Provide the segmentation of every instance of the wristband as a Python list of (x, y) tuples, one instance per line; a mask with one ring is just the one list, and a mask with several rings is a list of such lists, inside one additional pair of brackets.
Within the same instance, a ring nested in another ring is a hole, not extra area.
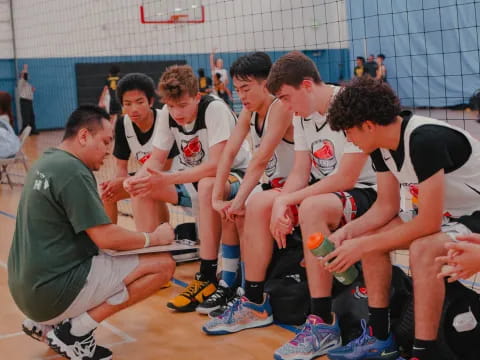
[(143, 234), (145, 238), (144, 248), (146, 248), (150, 246), (151, 239), (150, 238), (150, 234), (146, 232), (143, 232)]

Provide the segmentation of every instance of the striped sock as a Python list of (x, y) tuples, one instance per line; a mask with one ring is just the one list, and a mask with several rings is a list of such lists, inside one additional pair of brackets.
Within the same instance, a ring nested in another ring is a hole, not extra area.
[(240, 245), (228, 245), (222, 244), (222, 255), (223, 259), (222, 266), (222, 279), (226, 282), (229, 287), (233, 286), (235, 282), (240, 258)]

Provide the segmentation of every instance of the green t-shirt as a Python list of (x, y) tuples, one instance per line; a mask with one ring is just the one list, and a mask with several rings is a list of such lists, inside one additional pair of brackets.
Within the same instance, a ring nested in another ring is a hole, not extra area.
[(75, 299), (85, 284), (91, 265), (91, 258), (98, 254), (98, 249), (84, 230), (95, 226), (110, 223), (98, 194), (95, 177), (83, 162), (71, 154), (62, 150), (51, 148), (34, 164), (27, 175), (17, 214), (16, 227), (8, 261), (8, 281), (11, 293), (17, 305), (24, 314), (35, 321), (45, 321), (50, 320), (64, 312)]

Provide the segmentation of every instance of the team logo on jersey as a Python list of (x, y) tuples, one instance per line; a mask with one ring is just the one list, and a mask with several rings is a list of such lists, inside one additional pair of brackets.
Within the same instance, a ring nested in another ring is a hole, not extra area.
[(273, 173), (275, 173), (278, 160), (278, 159), (275, 153), (274, 153), (272, 157), (270, 159), (265, 169), (265, 175), (269, 178), (275, 174)]
[(187, 141), (182, 139), (181, 146), (182, 154), (181, 159), (181, 163), (187, 166), (192, 167), (199, 165), (202, 161), (205, 155), (202, 145), (198, 136), (197, 136)]
[(311, 147), (312, 159), (313, 165), (325, 176), (329, 175), (335, 168), (337, 164), (337, 160), (335, 154), (335, 150), (333, 142), (327, 139), (322, 139), (316, 141), (312, 143)]
[(148, 152), (138, 151), (135, 156), (137, 160), (138, 161), (142, 164), (143, 164), (150, 158), (151, 154), (152, 153)]

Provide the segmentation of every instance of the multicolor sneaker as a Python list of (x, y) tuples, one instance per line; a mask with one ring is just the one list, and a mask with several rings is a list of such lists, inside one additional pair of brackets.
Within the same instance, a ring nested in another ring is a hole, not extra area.
[(59, 354), (64, 356), (71, 360), (112, 360), (112, 353), (109, 349), (97, 345), (93, 335), (94, 329), (85, 335), (79, 337), (71, 334), (71, 322), (66, 320), (47, 333), (47, 337), (48, 343), (50, 347)]
[(167, 307), (181, 312), (190, 312), (194, 311), (196, 307), (216, 291), (216, 287), (215, 284), (203, 278), (202, 274), (198, 272), (195, 276), (195, 280), (192, 281), (181, 294), (178, 295), (167, 303)]
[(210, 335), (221, 335), (233, 333), (250, 328), (263, 327), (269, 325), (273, 322), (272, 308), (269, 302), (269, 298), (267, 294), (265, 294), (263, 304), (257, 304), (250, 302), (247, 298), (243, 296), (226, 309), (223, 314), (207, 322), (202, 328), (204, 332)]
[(303, 327), (297, 335), (291, 340), (275, 351), (274, 359), (279, 360), (310, 360), (325, 354), (330, 350), (340, 347), (342, 343), (339, 325), (335, 314), (333, 314), (333, 325), (326, 324), (319, 316), (311, 314), (307, 318)]
[(371, 327), (367, 326), (366, 321), (362, 318), (361, 323), (363, 331), (362, 335), (358, 338), (350, 342), (346, 345), (330, 351), (328, 353), (329, 360), (353, 360), (351, 359), (360, 360), (366, 359), (377, 360), (396, 360), (399, 356), (399, 351), (391, 333), (386, 340), (380, 340), (373, 336), (372, 333)]
[(233, 298), (231, 299), (224, 305), (215, 310), (211, 311), (208, 315), (212, 319), (217, 317), (223, 314), (227, 309), (229, 307), (233, 306), (233, 305), (236, 301), (240, 300), (241, 297), (245, 295), (245, 291), (242, 287), (238, 287), (235, 294)]
[(203, 314), (208, 314), (213, 311), (218, 309), (223, 306), (225, 306), (229, 301), (235, 297), (234, 289), (230, 288), (224, 280), (220, 280), (216, 291), (207, 299), (202, 303), (196, 307), (196, 311)]
[(49, 331), (53, 329), (53, 326), (40, 324), (28, 318), (23, 321), (22, 325), (22, 329), (25, 334), (29, 336), (38, 341), (48, 344), (48, 342), (46, 336)]

